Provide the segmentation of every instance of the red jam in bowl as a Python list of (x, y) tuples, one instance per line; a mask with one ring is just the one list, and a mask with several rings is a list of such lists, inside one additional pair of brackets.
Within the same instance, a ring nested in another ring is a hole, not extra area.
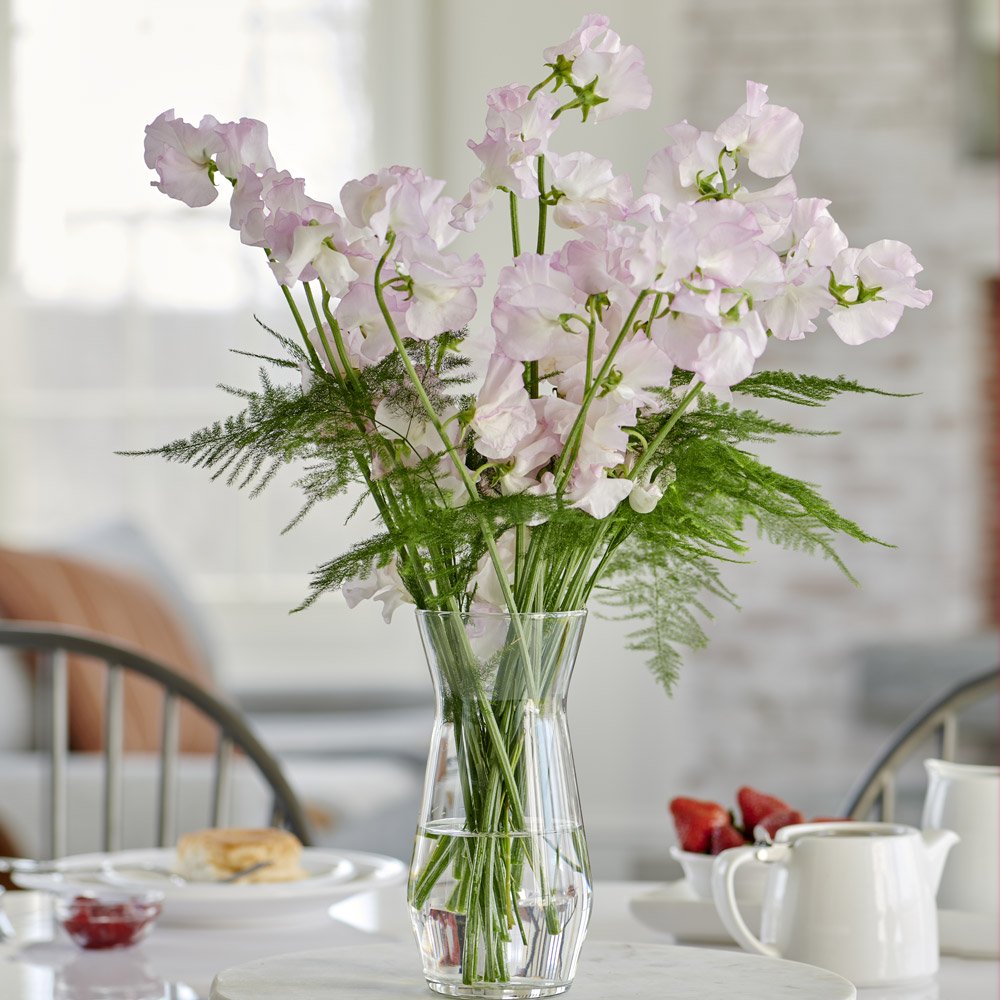
[(127, 947), (136, 943), (146, 936), (161, 911), (162, 895), (152, 893), (138, 896), (97, 897), (82, 895), (57, 899), (55, 916), (75, 943), (84, 949), (107, 949)]

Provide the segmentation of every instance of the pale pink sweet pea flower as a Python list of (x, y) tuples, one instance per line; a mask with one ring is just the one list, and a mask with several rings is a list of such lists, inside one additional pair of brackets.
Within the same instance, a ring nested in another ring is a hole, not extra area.
[(347, 246), (342, 219), (338, 218), (325, 224), (307, 222), (298, 226), (293, 233), (291, 250), (284, 264), (284, 285), (292, 285), (297, 280), (307, 281), (318, 275), (331, 295), (338, 298), (344, 295), (353, 281), (359, 277), (349, 257), (339, 248)]
[(633, 224), (631, 218), (625, 221), (607, 220), (604, 224), (588, 229), (586, 236), (567, 241), (555, 256), (556, 267), (570, 275), (576, 288), (587, 295), (607, 293), (614, 303), (627, 302), (630, 307), (633, 293), (642, 287), (634, 263), (641, 254), (640, 245), (643, 229)]
[(400, 242), (395, 264), (397, 274), (409, 279), (408, 306), (406, 310), (407, 326), (411, 336), (424, 341), (448, 330), (460, 330), (472, 319), (476, 310), (476, 295), (473, 289), (482, 285), (484, 277), (484, 265), (478, 254), (465, 261), (457, 254), (442, 254), (430, 237), (419, 239), (405, 237)]
[[(331, 373), (335, 370), (340, 373), (344, 373), (344, 365), (336, 347), (334, 337), (329, 325), (324, 323), (322, 327), (322, 338), (318, 329), (314, 327), (308, 333), (308, 340), (315, 351), (323, 369)], [(371, 366), (374, 362), (360, 353), (359, 349), (365, 343), (358, 330), (342, 331), (347, 363), (352, 370), (360, 370)], [(314, 381), (315, 375), (308, 362), (304, 362), (299, 365), (302, 378), (303, 390), (307, 391)], [(331, 349), (327, 354), (327, 344)]]
[(797, 192), (794, 180), (789, 174), (770, 188), (754, 191), (742, 186), (733, 193), (733, 200), (745, 206), (752, 212), (760, 230), (759, 241), (769, 247), (787, 233), (791, 227)]
[(452, 221), (456, 206), (455, 198), (447, 196), (439, 196), (424, 212), (428, 230), (428, 234), (439, 249), (444, 249), (457, 239), (459, 235), (458, 227), (453, 226)]
[(230, 203), (230, 227), (240, 233), (241, 242), (250, 246), (263, 246), (263, 236), (266, 219), (266, 211), (263, 201), (264, 186), (269, 185), (282, 176), (291, 177), (287, 172), (279, 172), (273, 169), (266, 171), (260, 177), (252, 167), (245, 167), (238, 171)]
[(468, 146), (484, 166), (480, 179), (492, 190), (503, 187), (524, 198), (537, 197), (537, 142), (525, 143), (517, 136), (511, 136), (502, 130), (489, 130), (479, 144), (469, 139)]
[(671, 316), (653, 328), (653, 337), (678, 367), (695, 373), (706, 385), (729, 387), (752, 374), (755, 360), (762, 355), (767, 345), (767, 334), (756, 311), (749, 311), (737, 323), (726, 320), (714, 322), (710, 319), (685, 315)]
[[(334, 310), (335, 319), (345, 331), (355, 331), (357, 353), (369, 363), (376, 363), (390, 354), (394, 349), (394, 341), (379, 307), (373, 284), (358, 279), (351, 287)], [(391, 289), (385, 289), (383, 295), (394, 324), (401, 337), (410, 336), (406, 325), (406, 305), (402, 296)]]
[(341, 189), (341, 201), (346, 216), (356, 227), (371, 229), (381, 240), (390, 229), (400, 235), (423, 236), (429, 232), (428, 216), (444, 187), (444, 181), (427, 177), (421, 170), (397, 165), (385, 168), (362, 179), (350, 181)]
[(714, 278), (728, 286), (740, 286), (758, 263), (758, 240), (761, 230), (752, 211), (732, 200), (701, 202), (690, 207), (694, 214), (691, 229), (697, 240), (697, 264), (705, 277)]
[(172, 108), (157, 117), (145, 130), (144, 155), (146, 166), (156, 171), (160, 179), (150, 183), (169, 197), (181, 201), (191, 207), (203, 207), (214, 201), (218, 193), (211, 175), (215, 167), (213, 157), (224, 150), (224, 144), (216, 129), (219, 123), (213, 116), (206, 115), (197, 127), (175, 117)]
[(608, 517), (632, 491), (635, 485), (633, 480), (626, 478), (614, 478), (606, 476), (606, 470), (599, 465), (578, 469), (571, 478), (566, 491), (566, 497), (572, 507), (580, 509), (599, 520)]
[[(478, 561), (476, 571), (471, 580), (473, 596), (472, 611), (484, 613), (503, 611), (507, 608), (506, 600), (498, 577), (496, 568), (490, 553), (486, 553)], [(496, 540), (496, 549), (509, 587), (513, 588), (513, 579), (516, 556), (516, 530), (510, 529)]]
[(835, 302), (827, 287), (827, 271), (818, 269), (808, 269), (796, 279), (787, 283), (779, 294), (762, 304), (760, 308), (761, 317), (767, 328), (779, 340), (800, 340), (816, 330), (815, 320), (824, 309), (831, 309)]
[(578, 88), (585, 88), (596, 79), (594, 94), (606, 100), (583, 110), (597, 120), (604, 120), (634, 109), (644, 110), (649, 107), (652, 95), (651, 85), (645, 73), (643, 57), (638, 48), (631, 45), (623, 46), (620, 38), (610, 27), (609, 19), (602, 15), (591, 14), (585, 16), (577, 30), (566, 42), (544, 49), (543, 56), (546, 63), (555, 66), (561, 59), (572, 63), (569, 73), (569, 81)]
[(529, 400), (535, 416), (535, 427), (519, 441), (509, 454), (497, 457), (509, 458), (512, 464), (504, 472), (500, 480), (501, 493), (508, 495), (526, 491), (535, 492), (551, 492), (551, 489), (542, 489), (537, 475), (561, 452), (564, 438), (552, 421), (552, 408), (561, 406), (564, 402), (553, 396)]
[(596, 121), (603, 121), (632, 110), (647, 110), (652, 100), (652, 87), (645, 71), (643, 54), (635, 45), (626, 45), (613, 52), (588, 49), (573, 61), (573, 78), (583, 87), (596, 77), (595, 93), (606, 100), (594, 106), (589, 113)]
[(646, 514), (653, 511), (663, 495), (663, 488), (656, 483), (647, 480), (635, 483), (628, 497), (630, 507), (637, 513)]
[(636, 280), (636, 287), (649, 288), (662, 293), (674, 292), (679, 282), (693, 271), (697, 264), (700, 233), (695, 227), (698, 217), (693, 205), (680, 204), (661, 220), (652, 219), (640, 237), (637, 250), (629, 265)]
[(553, 94), (540, 93), (529, 100), (529, 87), (521, 85), (508, 85), (491, 91), (487, 96), (486, 134), (479, 143), (469, 139), (468, 145), (483, 165), (482, 175), (472, 182), (468, 194), (453, 208), (451, 225), (458, 230), (471, 231), (491, 209), (496, 190), (502, 187), (524, 198), (536, 198), (538, 189), (538, 157), (547, 154), (549, 138), (559, 123), (551, 117), (560, 102)]
[(311, 200), (304, 195), (304, 179), (294, 177), (288, 172), (269, 168), (259, 175), (252, 166), (244, 166), (238, 171), (230, 203), (230, 227), (240, 232), (241, 240), (245, 245), (263, 247), (268, 246), (266, 232), (274, 214), (279, 211), (298, 218), (320, 218), (320, 212), (309, 212)]
[(823, 199), (796, 199), (787, 230), (774, 244), (774, 248), (784, 254), (785, 284), (777, 294), (771, 296), (760, 308), (762, 319), (776, 339), (797, 340), (816, 330), (815, 320), (824, 309), (832, 309), (835, 301), (828, 289), (829, 266), (848, 245), (848, 240), (827, 210), (829, 202)]
[[(623, 404), (630, 404), (656, 413), (663, 408), (663, 400), (652, 389), (669, 387), (673, 366), (670, 359), (657, 344), (640, 333), (624, 343), (615, 356), (608, 385), (601, 390), (602, 396)], [(557, 381), (560, 389), (569, 399), (583, 400), (586, 361), (578, 361)], [(595, 359), (593, 373), (597, 373), (607, 353), (603, 352)]]
[(551, 117), (560, 102), (554, 94), (541, 92), (529, 99), (530, 88), (525, 85), (506, 85), (490, 91), (487, 96), (487, 108), (486, 125), (487, 131), (500, 130), (510, 137), (519, 137), (524, 143), (532, 143), (538, 154), (547, 154), (549, 140), (558, 126), (558, 120)]
[(608, 220), (620, 220), (625, 218), (632, 199), (631, 185), (627, 177), (614, 174), (612, 161), (598, 158), (584, 151), (552, 158), (549, 185), (561, 194), (553, 210), (552, 219), (559, 226), (569, 229), (584, 229), (588, 227), (605, 225)]
[(470, 425), (476, 434), (476, 450), (488, 459), (501, 459), (512, 455), (519, 443), (533, 431), (537, 425), (535, 410), (524, 386), (522, 363), (507, 358), (500, 354), (494, 354), (490, 361), (483, 384), (477, 396), (475, 415)]
[(611, 468), (623, 462), (628, 445), (628, 435), (622, 428), (635, 425), (637, 407), (635, 401), (623, 402), (610, 396), (598, 396), (590, 402), (581, 436), (577, 460), (579, 466), (600, 466), (604, 468)]
[(242, 117), (238, 122), (223, 123), (216, 126), (216, 132), (222, 140), (223, 147), (217, 155), (216, 162), (218, 169), (222, 175), (231, 180), (235, 180), (243, 167), (249, 167), (259, 174), (276, 166), (268, 145), (268, 130), (266, 124), (257, 120)]
[(382, 613), (385, 622), (389, 623), (396, 609), (402, 605), (414, 603), (399, 574), (395, 554), (385, 565), (375, 567), (367, 577), (359, 577), (345, 582), (340, 588), (348, 608), (352, 609), (365, 600), (376, 600), (383, 604)]
[(747, 99), (737, 112), (720, 125), (713, 136), (731, 151), (741, 151), (746, 155), (748, 168), (759, 176), (768, 178), (782, 176), (790, 172), (798, 157), (803, 130), (803, 125), (799, 116), (787, 108), (768, 104), (767, 86), (747, 80)]
[(685, 120), (666, 128), (669, 140), (668, 145), (653, 155), (648, 163), (644, 183), (644, 191), (657, 196), (666, 208), (671, 209), (682, 202), (693, 201), (700, 197), (697, 185), (699, 175), (706, 179), (719, 172), (719, 157), (724, 145), (711, 134), (700, 130)]
[(481, 176), (472, 181), (468, 193), (452, 208), (451, 226), (458, 230), (469, 232), (473, 231), (477, 224), (493, 209), (493, 200), (496, 188)]
[(513, 264), (501, 270), (491, 318), (498, 350), (513, 360), (526, 361), (537, 360), (553, 352), (556, 342), (579, 335), (567, 333), (560, 318), (566, 313), (580, 313), (584, 311), (582, 298), (569, 276), (553, 267), (553, 256), (524, 253), (514, 260)]
[(886, 336), (896, 328), (905, 307), (924, 308), (932, 299), (932, 292), (917, 288), (915, 275), (923, 270), (907, 244), (898, 241), (881, 240), (861, 249), (849, 248), (841, 252), (831, 266), (834, 279), (839, 285), (854, 285), (859, 278), (867, 289), (879, 288), (876, 298), (857, 304), (834, 306), (829, 318), (830, 323), (841, 340), (848, 344), (855, 345)]
[(847, 238), (828, 211), (829, 200), (824, 199), (807, 198), (796, 200), (788, 228), (780, 241), (773, 247), (780, 252), (787, 252), (787, 259), (800, 267), (804, 265), (823, 268), (829, 267), (840, 253), (848, 248)]

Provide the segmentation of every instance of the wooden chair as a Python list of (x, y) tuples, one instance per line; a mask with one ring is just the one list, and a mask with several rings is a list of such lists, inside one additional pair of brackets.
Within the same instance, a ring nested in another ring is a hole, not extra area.
[(899, 727), (886, 743), (876, 758), (855, 783), (837, 813), (850, 819), (867, 819), (873, 811), (878, 819), (889, 822), (894, 820), (896, 801), (896, 778), (901, 767), (929, 741), (934, 740), (935, 753), (940, 759), (954, 760), (957, 754), (960, 716), (973, 704), (998, 695), (998, 670), (993, 668), (955, 684), (917, 711)]
[(125, 746), (124, 714), (126, 677), (139, 676), (162, 689), (158, 756), (156, 846), (162, 847), (174, 844), (176, 832), (181, 711), (196, 713), (202, 726), (210, 725), (216, 733), (212, 790), (205, 826), (227, 825), (226, 805), (228, 801), (234, 761), (241, 757), (255, 768), (272, 794), (271, 824), (289, 828), (307, 846), (311, 840), (304, 811), (275, 759), (248, 727), (242, 715), (192, 679), (129, 646), (86, 631), (47, 623), (0, 622), (0, 645), (33, 655), (45, 748), (48, 759), (49, 843), (52, 858), (66, 854), (67, 824), (67, 765), (69, 757), (68, 694), (71, 672), (105, 670), (101, 796), (103, 825), (102, 850), (121, 849)]

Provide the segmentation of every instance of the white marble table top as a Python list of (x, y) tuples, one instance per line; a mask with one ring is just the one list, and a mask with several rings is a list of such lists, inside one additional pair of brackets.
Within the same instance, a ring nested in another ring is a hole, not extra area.
[[(812, 966), (732, 952), (666, 945), (592, 941), (585, 946), (569, 997), (573, 1000), (603, 1000), (625, 995), (633, 1000), (792, 1000), (853, 1000), (858, 996), (853, 985), (843, 978)], [(422, 978), (417, 950), (413, 945), (393, 944), (362, 948), (337, 948), (270, 957), (220, 972), (213, 985), (209, 1000), (385, 1000), (401, 1000), (431, 996)]]
[[(173, 1000), (205, 1000), (217, 972), (264, 957), (308, 950), (350, 946), (356, 953), (391, 942), (402, 945), (409, 955), (409, 981), (426, 1000), (433, 995), (421, 986), (420, 968), (405, 905), (405, 886), (394, 886), (337, 903), (327, 920), (307, 923), (272, 924), (243, 928), (197, 928), (157, 926), (149, 938), (134, 948), (110, 952), (84, 952), (72, 944), (62, 931), (53, 926), (51, 900), (40, 892), (9, 893), (3, 900), (17, 934), (0, 944), (0, 1000), (106, 1000), (110, 997), (169, 997)], [(1000, 995), (1000, 964), (994, 959), (972, 959), (943, 953), (939, 974), (929, 983), (886, 991), (858, 990), (858, 1000), (996, 1000)], [(595, 908), (582, 961), (588, 962), (601, 942), (628, 941), (634, 944), (671, 944), (672, 937), (638, 920), (630, 910), (630, 903), (657, 891), (657, 883), (598, 881), (595, 887)], [(712, 962), (740, 952), (716, 947), (696, 949)], [(610, 996), (632, 998), (632, 991), (620, 985)], [(579, 980), (566, 997), (577, 1000), (583, 996)], [(809, 994), (798, 994), (794, 1000), (809, 1000)]]

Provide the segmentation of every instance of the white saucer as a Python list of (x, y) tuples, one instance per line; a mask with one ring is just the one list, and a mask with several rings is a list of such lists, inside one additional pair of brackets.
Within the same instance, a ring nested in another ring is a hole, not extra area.
[(1000, 921), (997, 914), (979, 913), (939, 909), (938, 916), (940, 953), (969, 958), (982, 958), (997, 959), (1000, 955)]
[[(732, 944), (732, 940), (722, 923), (712, 902), (698, 898), (685, 880), (681, 879), (664, 885), (646, 894), (632, 898), (629, 903), (631, 913), (646, 926), (658, 931), (672, 935), (677, 942)], [(761, 909), (760, 904), (740, 903), (740, 909), (752, 931), (759, 933)]]

